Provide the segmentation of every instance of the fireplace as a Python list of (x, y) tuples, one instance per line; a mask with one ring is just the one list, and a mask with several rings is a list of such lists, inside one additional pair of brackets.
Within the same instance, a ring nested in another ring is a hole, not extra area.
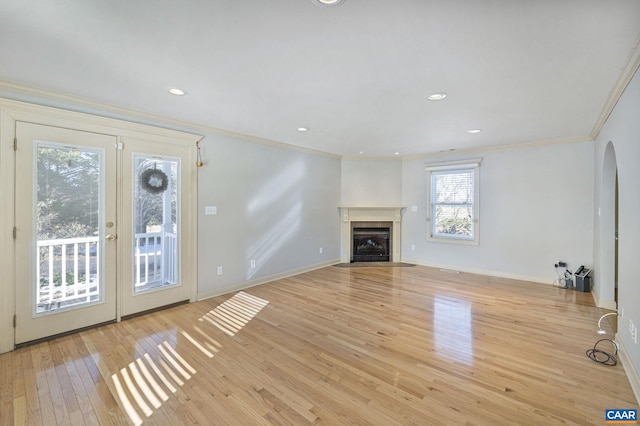
[(352, 231), (352, 257), (351, 262), (377, 262), (381, 261), (388, 262), (390, 259), (390, 227), (354, 227)]
[(341, 263), (382, 261), (391, 262), (401, 262), (400, 246), (401, 226), (403, 207), (352, 207), (340, 206), (342, 225)]

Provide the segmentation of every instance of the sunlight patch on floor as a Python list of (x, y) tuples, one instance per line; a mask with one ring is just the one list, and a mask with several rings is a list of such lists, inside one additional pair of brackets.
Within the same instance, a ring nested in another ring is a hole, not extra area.
[[(150, 417), (160, 406), (170, 398), (164, 390), (158, 380), (172, 393), (176, 393), (177, 389), (162, 371), (150, 355), (146, 352), (144, 355), (120, 370), (119, 374), (113, 374), (112, 379), (118, 396), (126, 413), (135, 425), (139, 425), (143, 422), (142, 418), (138, 413), (138, 408), (145, 417)], [(185, 385), (183, 380), (189, 380), (197, 371), (165, 340), (158, 348), (162, 356), (158, 361), (168, 376), (179, 386)], [(151, 372), (155, 372), (155, 378)]]
[(223, 303), (200, 318), (200, 321), (206, 321), (215, 326), (229, 336), (233, 336), (238, 332), (266, 306), (270, 302), (248, 294), (244, 292), (239, 292), (231, 298)]
[[(170, 398), (165, 389), (174, 395), (178, 389), (174, 384), (181, 387), (198, 372), (166, 339), (157, 347), (159, 352), (155, 359), (146, 353), (112, 376), (115, 392), (121, 403), (122, 407), (134, 425), (143, 424), (143, 417), (149, 417)], [(199, 319), (212, 324), (229, 336), (233, 336), (249, 323), (269, 302), (243, 292), (239, 292)], [(191, 334), (184, 330), (179, 330), (180, 334), (200, 352), (210, 359), (222, 349), (222, 345), (202, 329), (195, 325)], [(194, 335), (199, 335), (197, 339)]]

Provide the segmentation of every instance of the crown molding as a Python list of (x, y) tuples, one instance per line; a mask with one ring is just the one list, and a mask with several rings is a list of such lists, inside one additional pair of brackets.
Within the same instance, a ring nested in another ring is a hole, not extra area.
[(472, 154), (476, 155), (489, 152), (521, 149), (551, 145), (585, 142), (594, 142), (590, 136), (580, 136), (578, 137), (564, 138), (558, 139), (518, 143), (502, 145), (463, 149), (452, 151), (415, 154), (416, 155), (375, 157), (361, 156), (343, 156), (342, 159), (347, 160), (362, 160), (385, 161), (396, 161), (424, 159), (437, 158), (448, 158), (463, 155), (468, 155)]
[[(78, 97), (27, 86), (0, 80), (0, 96), (18, 101), (68, 110), (81, 113), (99, 115), (138, 123), (165, 127), (172, 130), (213, 134), (229, 137), (279, 148), (332, 158), (348, 160), (389, 161), (399, 161), (432, 158), (443, 158), (460, 155), (479, 154), (487, 152), (508, 150), (550, 145), (590, 141), (594, 140), (636, 71), (640, 65), (640, 37), (639, 37), (628, 62), (621, 76), (613, 89), (605, 106), (590, 135), (586, 136), (484, 147), (461, 150), (401, 156), (385, 156), (381, 157), (340, 155), (293, 145), (268, 139), (189, 122), (146, 113), (132, 109), (110, 105)], [(36, 98), (32, 100), (9, 96), (17, 94)], [(202, 142), (206, 144), (206, 136)], [(9, 92), (3, 95), (2, 91)]]
[(91, 132), (99, 132), (125, 138), (125, 143), (127, 137), (153, 136), (157, 142), (161, 142), (182, 145), (196, 143), (202, 140), (203, 136), (197, 133), (128, 120), (113, 116), (99, 115), (75, 110), (71, 110), (58, 107), (0, 97), (0, 108), (2, 115), (10, 120), (29, 122)]
[(369, 156), (359, 155), (361, 156), (349, 155), (346, 155), (339, 157), (343, 160), (356, 161), (360, 160), (367, 161), (382, 161), (395, 162), (401, 161), (406, 157), (398, 156), (385, 156), (379, 157)]
[(470, 149), (464, 149), (453, 151), (441, 152), (403, 157), (403, 159), (408, 160), (439, 158), (447, 158), (457, 156), (474, 154), (475, 155), (481, 154), (489, 152), (502, 151), (521, 149), (554, 145), (585, 142), (593, 142), (593, 139), (589, 136), (580, 136), (582, 137), (565, 138), (541, 141), (537, 141), (496, 146), (482, 147)]
[[(338, 159), (342, 156), (313, 149), (295, 146), (285, 143), (194, 123), (146, 113), (137, 110), (115, 106), (79, 97), (27, 86), (15, 83), (0, 80), (0, 97), (24, 103), (33, 103), (39, 105), (81, 113), (89, 114), (155, 126), (160, 126), (172, 130), (213, 134), (234, 138), (270, 146)], [(14, 96), (18, 94), (33, 98), (35, 99), (26, 99)], [(202, 143), (207, 143), (205, 137)]]
[(636, 40), (636, 42), (629, 55), (627, 62), (622, 71), (620, 76), (612, 89), (606, 102), (590, 134), (591, 139), (595, 140), (627, 87), (640, 66), (640, 35)]

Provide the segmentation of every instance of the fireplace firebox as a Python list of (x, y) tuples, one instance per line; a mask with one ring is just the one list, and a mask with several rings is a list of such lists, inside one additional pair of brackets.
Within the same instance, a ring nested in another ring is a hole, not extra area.
[(340, 211), (342, 224), (341, 229), (342, 233), (341, 238), (341, 262), (344, 263), (354, 262), (354, 255), (355, 251), (353, 230), (356, 228), (389, 228), (388, 246), (386, 255), (376, 256), (376, 261), (381, 261), (386, 258), (388, 262), (401, 262), (402, 257), (400, 250), (401, 246), (400, 242), (402, 218), (404, 207), (377, 207), (371, 206), (367, 207), (359, 206), (353, 207), (341, 206)]
[(391, 235), (389, 227), (354, 227), (352, 231), (353, 241), (352, 257), (351, 262), (378, 262), (382, 261), (386, 262), (390, 261), (390, 237)]

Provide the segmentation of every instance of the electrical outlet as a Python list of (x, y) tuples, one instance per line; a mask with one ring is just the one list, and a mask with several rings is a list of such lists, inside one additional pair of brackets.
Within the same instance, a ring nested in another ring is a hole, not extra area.
[(416, 249), (415, 244), (412, 244), (411, 247), (411, 251), (415, 251)]
[(323, 254), (323, 249), (321, 246), (319, 249), (319, 253), (322, 254)]
[(250, 266), (252, 269), (256, 267), (256, 261), (255, 259), (251, 259), (250, 264)]
[(217, 213), (217, 206), (205, 206), (205, 215), (216, 215)]
[(222, 266), (218, 266), (217, 269), (217, 275), (222, 275), (223, 273), (223, 268)]

